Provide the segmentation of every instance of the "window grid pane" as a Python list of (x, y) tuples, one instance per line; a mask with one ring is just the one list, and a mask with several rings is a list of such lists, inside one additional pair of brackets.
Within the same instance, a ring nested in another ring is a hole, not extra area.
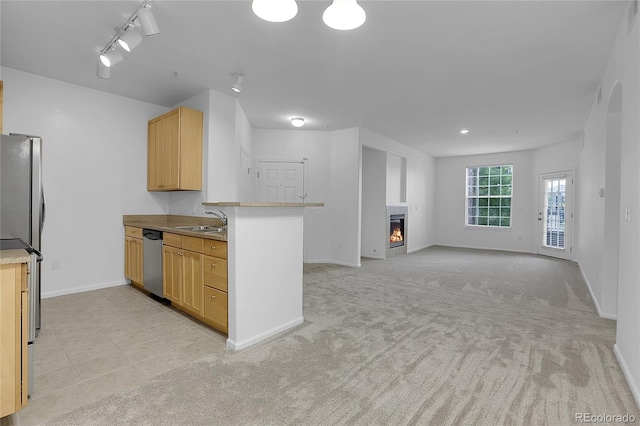
[(502, 165), (500, 166), (467, 167), (466, 192), (467, 203), (466, 220), (466, 225), (478, 226), (511, 227), (511, 200), (513, 189), (513, 165)]

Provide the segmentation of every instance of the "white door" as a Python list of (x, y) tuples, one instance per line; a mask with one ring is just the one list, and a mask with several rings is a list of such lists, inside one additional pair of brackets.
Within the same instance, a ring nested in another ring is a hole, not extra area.
[(304, 191), (304, 162), (294, 162), (258, 161), (258, 171), (256, 175), (258, 192), (258, 202), (279, 202), (298, 203), (303, 202), (306, 195)]
[(538, 236), (539, 241), (538, 250), (539, 254), (570, 260), (572, 256), (572, 247), (571, 228), (573, 216), (573, 171), (568, 171), (545, 174), (540, 176), (539, 191)]

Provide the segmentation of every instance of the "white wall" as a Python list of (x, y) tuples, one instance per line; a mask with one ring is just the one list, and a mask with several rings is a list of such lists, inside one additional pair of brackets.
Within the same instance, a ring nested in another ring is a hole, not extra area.
[(605, 187), (607, 126), (610, 98), (616, 84), (622, 83), (621, 141), (620, 235), (618, 280), (617, 331), (615, 351), (636, 400), (640, 404), (640, 286), (640, 192), (640, 79), (640, 25), (638, 19), (630, 32), (627, 27), (628, 18), (624, 17), (608, 64), (601, 81), (603, 100), (599, 105), (594, 101), (585, 129), (585, 144), (580, 156), (581, 180), (589, 180), (591, 185), (579, 187), (579, 194), (581, 217), (578, 223), (581, 238), (579, 254), (580, 265), (598, 305), (604, 305), (604, 295), (613, 291), (607, 282), (602, 282), (603, 244), (594, 238), (602, 235), (604, 212), (603, 199), (597, 195), (598, 188)]
[(386, 225), (387, 215), (386, 206), (387, 202), (386, 179), (386, 168), (387, 152), (375, 149), (362, 146), (362, 196), (361, 219), (361, 255), (365, 257), (384, 259), (386, 255), (386, 247), (388, 240)]
[(435, 189), (436, 185), (435, 162), (432, 157), (384, 136), (378, 134), (367, 129), (360, 128), (360, 143), (362, 147), (368, 147), (380, 150), (406, 159), (406, 202), (408, 209), (407, 251), (412, 252), (432, 245), (435, 241), (435, 213), (436, 207), (434, 201), (436, 194)]
[(333, 263), (351, 266), (360, 266), (361, 246), (360, 242), (361, 228), (360, 214), (361, 194), (361, 148), (359, 142), (359, 128), (353, 128), (330, 132), (330, 197), (327, 205), (331, 219), (331, 258)]
[[(47, 214), (42, 239), (44, 259), (42, 266), (42, 286), (43, 298), (125, 283), (123, 268), (124, 250), (124, 230), (121, 219), (124, 214), (162, 214), (168, 211), (168, 195), (163, 193), (150, 193), (146, 191), (147, 157), (147, 120), (167, 112), (166, 108), (50, 79), (4, 67), (2, 73), (4, 84), (4, 133), (28, 133), (43, 137), (43, 181), (47, 204)], [(52, 260), (59, 260), (62, 268), (52, 271)]]
[(387, 154), (386, 174), (386, 204), (397, 204), (406, 202), (406, 158), (390, 153)]
[(238, 169), (238, 176), (237, 195), (236, 200), (245, 202), (252, 201), (252, 185), (251, 176), (247, 176), (247, 170), (242, 169), (240, 162), (241, 150), (246, 153), (251, 161), (252, 149), (252, 127), (250, 122), (239, 102), (236, 100), (236, 138)]
[[(435, 199), (438, 205), (436, 211), (436, 244), (451, 246), (507, 250), (521, 252), (535, 252), (535, 230), (537, 214), (537, 193), (531, 193), (536, 181), (533, 170), (533, 151), (514, 152), (476, 156), (465, 156), (436, 159), (437, 186)], [(512, 228), (465, 227), (465, 216), (466, 166), (504, 165), (513, 164)]]

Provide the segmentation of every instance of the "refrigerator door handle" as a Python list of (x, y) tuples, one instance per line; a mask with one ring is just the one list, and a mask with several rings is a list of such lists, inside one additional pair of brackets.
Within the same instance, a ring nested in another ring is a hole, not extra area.
[(42, 232), (45, 222), (45, 215), (46, 211), (45, 206), (46, 208), (45, 196), (44, 191), (42, 185), (40, 189), (41, 193), (41, 204), (40, 225), (40, 232)]

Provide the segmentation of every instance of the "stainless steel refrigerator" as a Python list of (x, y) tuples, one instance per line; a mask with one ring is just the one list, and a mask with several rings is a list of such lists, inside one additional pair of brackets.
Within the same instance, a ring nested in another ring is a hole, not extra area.
[[(41, 327), (41, 311), (40, 307), (41, 279), (40, 267), (41, 253), (41, 233), (44, 225), (45, 211), (45, 204), (42, 181), (42, 168), (41, 164), (42, 142), (38, 136), (12, 135), (0, 135), (0, 238), (2, 242), (1, 246), (8, 248), (17, 248), (16, 244), (20, 245), (17, 239), (26, 244), (25, 249), (33, 248), (38, 260), (31, 262), (31, 270), (35, 269), (35, 274), (31, 274), (30, 280), (29, 309), (30, 314), (29, 323), (29, 360), (33, 361), (33, 341)], [(33, 380), (29, 380), (29, 394), (32, 394)], [(31, 378), (33, 364), (30, 362)]]

